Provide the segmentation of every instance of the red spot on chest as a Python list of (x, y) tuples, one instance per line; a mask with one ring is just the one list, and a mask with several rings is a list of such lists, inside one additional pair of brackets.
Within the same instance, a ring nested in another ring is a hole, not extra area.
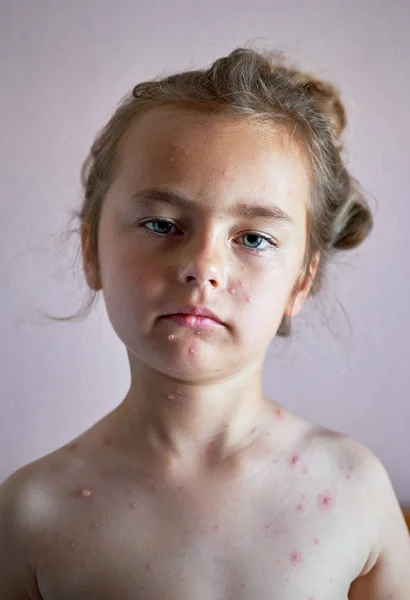
[(279, 420), (283, 420), (284, 418), (284, 414), (283, 410), (279, 408), (275, 408), (273, 411), (275, 415)]
[(299, 454), (293, 454), (290, 460), (291, 464), (295, 466), (295, 465), (299, 464), (301, 459)]
[(331, 492), (327, 491), (326, 492), (319, 494), (317, 498), (319, 507), (322, 510), (328, 510), (332, 508), (333, 508), (335, 501), (334, 496)]
[(290, 554), (290, 562), (294, 565), (299, 565), (302, 559), (302, 555), (299, 552), (295, 551)]

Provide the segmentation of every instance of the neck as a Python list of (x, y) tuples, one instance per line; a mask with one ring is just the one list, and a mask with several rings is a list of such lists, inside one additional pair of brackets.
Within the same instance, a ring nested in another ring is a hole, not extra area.
[(272, 412), (273, 403), (263, 396), (261, 389), (261, 368), (256, 372), (243, 374), (212, 384), (201, 384), (173, 379), (140, 363), (131, 367), (131, 386), (125, 398), (117, 410), (116, 417), (121, 439), (127, 453), (143, 458), (144, 462), (176, 470), (202, 467), (206, 468), (244, 451), (267, 432), (264, 426), (267, 411)]

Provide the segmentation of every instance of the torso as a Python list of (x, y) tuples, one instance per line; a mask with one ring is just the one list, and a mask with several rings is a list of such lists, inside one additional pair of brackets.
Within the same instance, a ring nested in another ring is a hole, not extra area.
[(102, 442), (101, 428), (94, 428), (70, 444), (33, 463), (37, 475), (24, 492), (34, 499), (30, 526), (35, 540), (35, 565), (38, 589), (44, 600), (200, 600), (346, 600), (350, 584), (360, 574), (369, 558), (370, 533), (366, 525), (362, 475), (355, 442), (327, 430), (301, 427), (301, 434), (273, 460), (268, 438), (258, 447), (258, 466), (249, 477), (226, 479), (191, 479), (182, 483), (141, 472), (127, 463), (121, 464), (113, 451)]

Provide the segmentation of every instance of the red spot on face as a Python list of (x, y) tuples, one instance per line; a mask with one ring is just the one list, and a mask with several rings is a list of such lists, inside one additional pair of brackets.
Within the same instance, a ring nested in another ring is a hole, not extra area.
[(68, 451), (72, 452), (78, 447), (78, 443), (73, 443), (68, 446)]
[(303, 512), (304, 510), (304, 506), (302, 504), (298, 504), (297, 506), (297, 510), (300, 512)]
[(152, 571), (152, 567), (153, 568), (151, 563), (150, 562), (146, 562), (144, 566), (145, 571)]
[(106, 446), (110, 446), (112, 442), (112, 439), (109, 437), (105, 438), (104, 439), (104, 445)]
[(218, 523), (217, 525), (214, 525), (213, 528), (214, 531), (218, 531), (219, 527)]
[(320, 543), (318, 539), (314, 539), (314, 543), (315, 545), (319, 545), (319, 543)]
[(296, 551), (295, 551), (290, 554), (290, 562), (294, 565), (300, 564), (302, 557), (300, 553)]
[(333, 507), (334, 503), (334, 497), (332, 493), (328, 491), (318, 495), (317, 500), (318, 500), (319, 508), (323, 510), (328, 510)]
[(246, 587), (245, 583), (242, 583), (240, 587), (242, 588), (240, 589), (245, 589)]
[(129, 494), (130, 493), (132, 492), (132, 488), (128, 487), (127, 486), (126, 490)]
[(351, 476), (352, 475), (347, 474), (345, 477), (346, 480), (350, 480)]

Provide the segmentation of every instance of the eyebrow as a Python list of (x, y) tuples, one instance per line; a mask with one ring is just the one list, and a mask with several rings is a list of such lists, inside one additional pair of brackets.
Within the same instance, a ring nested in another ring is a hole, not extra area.
[[(282, 209), (276, 205), (260, 204), (256, 205), (244, 202), (241, 202), (227, 209), (223, 213), (225, 217), (242, 217), (254, 219), (259, 218), (276, 225), (283, 226), (295, 225), (294, 220)], [(150, 187), (138, 191), (129, 198), (130, 203), (136, 203), (140, 206), (150, 209), (156, 204), (163, 203), (178, 208), (182, 208), (189, 209), (195, 207), (195, 202), (185, 194), (158, 187)]]

